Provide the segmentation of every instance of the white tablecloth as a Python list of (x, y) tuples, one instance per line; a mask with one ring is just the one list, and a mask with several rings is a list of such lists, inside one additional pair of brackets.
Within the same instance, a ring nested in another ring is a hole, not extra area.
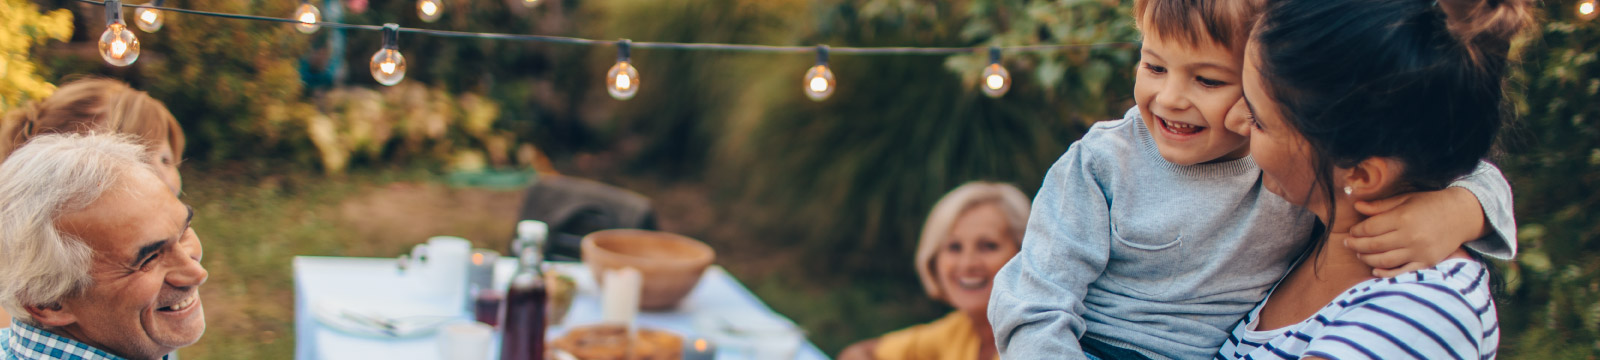
[[(439, 358), (435, 336), (430, 335), (407, 339), (391, 339), (348, 334), (323, 326), (312, 314), (310, 306), (321, 301), (379, 304), (406, 297), (409, 279), (401, 278), (393, 258), (362, 258), (297, 256), (294, 260), (296, 327), (296, 359), (307, 360), (387, 359), (435, 359)], [(702, 279), (677, 310), (670, 312), (640, 312), (637, 321), (641, 327), (668, 330), (690, 339), (698, 337), (694, 323), (696, 316), (712, 312), (737, 312), (778, 316), (719, 266), (712, 266), (704, 274)], [(597, 288), (588, 269), (578, 263), (550, 263), (552, 267), (573, 276), (578, 283), (579, 291), (563, 325), (550, 328), (547, 339), (556, 339), (569, 326), (590, 324), (601, 318)], [(722, 346), (717, 351), (717, 359), (751, 359), (757, 357), (746, 350)], [(516, 265), (509, 259), (502, 259), (497, 268), (496, 284), (503, 289)], [(806, 340), (800, 348), (795, 359), (828, 359), (815, 345)], [(459, 314), (462, 320), (472, 319), (471, 313), (464, 310)]]

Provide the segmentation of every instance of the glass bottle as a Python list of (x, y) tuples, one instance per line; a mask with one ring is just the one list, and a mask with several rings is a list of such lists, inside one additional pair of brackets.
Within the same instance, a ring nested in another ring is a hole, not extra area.
[(501, 360), (544, 360), (545, 345), (547, 289), (541, 268), (542, 256), (539, 251), (539, 246), (524, 246), (519, 257), (519, 268), (513, 277), (502, 306), (503, 319), (501, 325), (503, 329), (501, 355)]

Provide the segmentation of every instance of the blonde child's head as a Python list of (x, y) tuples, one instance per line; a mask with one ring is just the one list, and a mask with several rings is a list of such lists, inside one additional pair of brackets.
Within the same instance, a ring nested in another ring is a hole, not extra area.
[(1251, 27), (1261, 8), (1257, 0), (1136, 0), (1134, 4), (1136, 23), (1143, 36), (1135, 82), (1134, 97), (1143, 120), (1164, 159), (1178, 165), (1190, 165), (1236, 159), (1247, 155), (1247, 138), (1224, 128), (1229, 118), (1247, 115), (1242, 105), (1241, 71), (1243, 51)]

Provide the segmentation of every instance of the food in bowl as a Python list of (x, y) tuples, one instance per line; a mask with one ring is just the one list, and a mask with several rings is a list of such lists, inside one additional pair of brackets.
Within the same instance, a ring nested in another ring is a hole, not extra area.
[(628, 357), (629, 339), (626, 327), (620, 325), (608, 324), (585, 326), (572, 329), (565, 335), (551, 343), (553, 349), (564, 351), (584, 360), (678, 360), (682, 358), (682, 337), (666, 331), (638, 328), (638, 340), (632, 344), (633, 357)]
[(699, 241), (681, 235), (665, 232), (629, 229), (617, 229), (594, 232), (584, 237), (581, 244), (583, 262), (589, 267), (597, 281), (603, 283), (604, 271), (630, 267), (641, 273), (642, 287), (639, 301), (641, 309), (654, 311), (669, 310), (676, 307), (695, 287), (706, 269), (714, 260), (715, 252), (711, 247)]

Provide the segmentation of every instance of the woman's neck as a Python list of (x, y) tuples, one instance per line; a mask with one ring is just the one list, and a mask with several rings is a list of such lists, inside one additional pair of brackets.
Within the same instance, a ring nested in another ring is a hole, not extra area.
[(1349, 233), (1352, 228), (1368, 217), (1355, 210), (1354, 204), (1355, 200), (1347, 196), (1338, 196), (1334, 207), (1335, 211), (1332, 223), (1328, 223), (1329, 215), (1326, 208), (1317, 210), (1318, 216), (1326, 227), (1328, 234), (1325, 241), (1313, 258), (1321, 271), (1332, 271), (1337, 273), (1358, 271), (1362, 274), (1371, 274), (1373, 268), (1364, 262), (1358, 257), (1358, 253), (1346, 246), (1345, 242), (1349, 237)]
[(973, 331), (977, 334), (979, 341), (979, 360), (995, 359), (997, 352), (996, 344), (992, 327), (989, 321), (986, 313), (979, 313), (975, 314), (963, 311), (964, 316), (968, 317), (972, 325)]
[(1346, 198), (1336, 203), (1336, 217), (1328, 224), (1328, 208), (1312, 208), (1328, 231), (1325, 242), (1316, 248), (1317, 252), (1302, 260), (1274, 290), (1261, 310), (1258, 329), (1277, 329), (1298, 323), (1310, 317), (1348, 288), (1372, 277), (1372, 268), (1362, 261), (1355, 252), (1345, 245), (1350, 229), (1365, 218), (1354, 209), (1353, 202)]

